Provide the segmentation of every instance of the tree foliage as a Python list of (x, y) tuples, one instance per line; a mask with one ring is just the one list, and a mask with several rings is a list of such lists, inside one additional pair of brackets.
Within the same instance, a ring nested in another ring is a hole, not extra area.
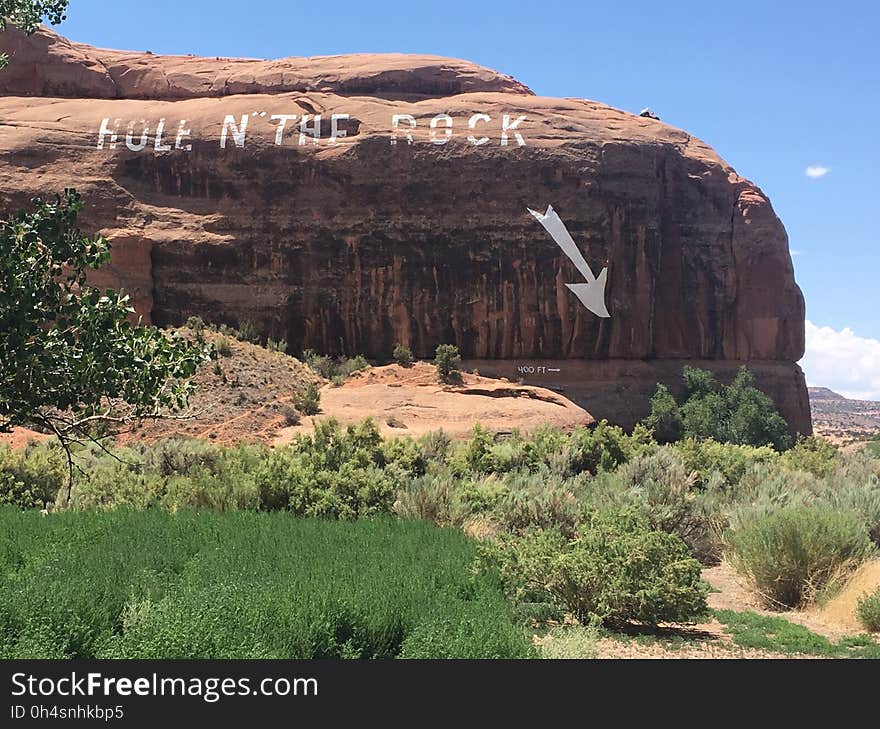
[(441, 344), (437, 346), (435, 356), (435, 364), (439, 379), (445, 383), (454, 383), (460, 379), (461, 359), (460, 353), (458, 349), (455, 345), (447, 344)]
[(719, 386), (710, 371), (685, 366), (683, 373), (686, 395), (681, 402), (677, 401), (665, 385), (660, 384), (651, 400), (651, 413), (643, 423), (653, 430), (659, 443), (675, 442), (684, 438), (707, 439), (743, 445), (761, 446), (769, 444), (781, 451), (791, 446), (787, 423), (776, 410), (771, 399), (754, 386), (754, 375), (743, 366), (729, 386)]
[(134, 312), (127, 295), (111, 289), (103, 292), (87, 284), (86, 274), (109, 261), (109, 244), (101, 237), (86, 237), (74, 226), (83, 201), (73, 189), (49, 202), (34, 199), (31, 209), (0, 219), (0, 431), (18, 425), (34, 425), (55, 434), (69, 453), (69, 444), (92, 435), (94, 426), (104, 423), (127, 423), (142, 417), (156, 417), (185, 406), (193, 385), (188, 379), (208, 356), (209, 350), (150, 326), (132, 325), (128, 316)]
[[(52, 24), (58, 24), (64, 20), (69, 0), (0, 0), (0, 31), (4, 30), (7, 18), (27, 34), (33, 33), (45, 16)], [(0, 54), (0, 69), (7, 65), (8, 59), (4, 54)]]

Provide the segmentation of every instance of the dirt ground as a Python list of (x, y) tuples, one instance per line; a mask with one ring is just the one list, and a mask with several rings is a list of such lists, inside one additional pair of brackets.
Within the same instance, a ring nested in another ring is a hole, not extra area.
[[(707, 597), (710, 608), (719, 610), (750, 611), (765, 615), (779, 617), (802, 626), (833, 641), (838, 641), (843, 637), (865, 633), (855, 613), (858, 601), (863, 595), (880, 587), (880, 559), (866, 564), (854, 574), (838, 594), (823, 604), (806, 610), (770, 611), (762, 607), (757, 599), (730, 565), (726, 563), (703, 570), (703, 577), (716, 590)], [(738, 658), (805, 658), (809, 657), (744, 648), (735, 645), (720, 623), (713, 619), (706, 623), (696, 625), (683, 630), (670, 628), (670, 634), (685, 640), (671, 641), (603, 638), (598, 641), (598, 658), (662, 658), (666, 659), (699, 658), (725, 659)]]
[(874, 560), (862, 566), (847, 582), (841, 591), (827, 601), (803, 610), (771, 611), (761, 606), (758, 600), (731, 566), (726, 563), (703, 570), (703, 576), (717, 591), (709, 595), (708, 602), (711, 608), (744, 611), (748, 610), (761, 614), (780, 617), (803, 626), (836, 642), (846, 636), (865, 632), (856, 615), (857, 602), (864, 594), (880, 587), (880, 560)]
[[(361, 422), (365, 417), (372, 417), (385, 436), (418, 436), (441, 428), (453, 437), (468, 437), (477, 422), (494, 432), (509, 432), (516, 428), (527, 431), (541, 425), (551, 425), (566, 429), (594, 422), (593, 418), (584, 410), (557, 393), (540, 387), (518, 385), (503, 379), (494, 379), (464, 372), (461, 384), (445, 385), (438, 382), (435, 367), (423, 361), (408, 367), (392, 364), (354, 373), (340, 386), (325, 385), (321, 390), (321, 413), (316, 417), (333, 417), (345, 424)], [(299, 425), (279, 429), (273, 444), (283, 444), (299, 433), (313, 430), (313, 418), (303, 418)]]
[[(417, 362), (407, 368), (396, 364), (374, 367), (354, 373), (339, 387), (328, 383), (297, 358), (226, 336), (226, 354), (201, 366), (193, 379), (196, 388), (185, 418), (143, 422), (118, 435), (118, 442), (151, 441), (163, 438), (204, 438), (225, 446), (243, 442), (283, 445), (298, 434), (313, 431), (315, 420), (332, 417), (344, 424), (353, 424), (371, 416), (384, 436), (415, 436), (441, 429), (456, 438), (468, 438), (476, 422), (494, 432), (527, 431), (541, 425), (551, 425), (567, 430), (594, 422), (592, 416), (559, 393), (540, 387), (523, 385), (463, 372), (460, 382), (453, 385), (440, 384), (433, 363)], [(320, 386), (320, 412), (315, 416), (302, 416), (298, 425), (288, 425), (295, 394), (312, 381)], [(21, 449), (30, 441), (50, 437), (21, 428), (0, 436), (0, 441)], [(206, 338), (217, 345), (221, 336), (206, 331)], [(182, 328), (185, 337), (193, 334)]]
[(12, 448), (19, 449), (25, 448), (30, 442), (41, 442), (50, 438), (52, 436), (31, 430), (27, 428), (20, 427), (18, 428), (13, 428), (11, 432), (5, 433), (0, 433), (0, 444), (11, 446)]

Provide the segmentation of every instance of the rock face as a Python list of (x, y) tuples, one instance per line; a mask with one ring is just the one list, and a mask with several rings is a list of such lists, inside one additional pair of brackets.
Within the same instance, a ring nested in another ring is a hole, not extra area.
[[(762, 191), (738, 175), (708, 145), (673, 127), (588, 100), (541, 98), (513, 79), (461, 60), (396, 54), (295, 58), (272, 61), (159, 56), (97, 49), (68, 41), (44, 29), (27, 38), (12, 28), (0, 34), (0, 48), (12, 61), (0, 77), (0, 201), (5, 209), (74, 184), (86, 197), (83, 228), (101, 230), (114, 244), (113, 267), (102, 282), (125, 285), (143, 315), (162, 325), (179, 324), (192, 314), (233, 325), (249, 319), (267, 336), (287, 339), (292, 352), (306, 348), (386, 359), (397, 341), (428, 357), (439, 342), (453, 342), (481, 368), (560, 388), (593, 413), (628, 425), (645, 413), (644, 394), (662, 380), (675, 385), (684, 361), (712, 367), (725, 379), (741, 362), (749, 365), (797, 432), (811, 433), (808, 398), (798, 362), (804, 349), (804, 301), (794, 279), (785, 230)], [(572, 263), (526, 210), (554, 205), (594, 273), (607, 266), (607, 320), (590, 313), (564, 285), (584, 280)]]

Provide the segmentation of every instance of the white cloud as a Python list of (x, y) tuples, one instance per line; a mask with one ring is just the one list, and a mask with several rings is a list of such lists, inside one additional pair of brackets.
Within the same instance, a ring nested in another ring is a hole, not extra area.
[(847, 397), (857, 399), (880, 400), (880, 340), (856, 336), (848, 326), (839, 331), (829, 327), (818, 327), (808, 320), (806, 324), (806, 353), (800, 364), (805, 373), (808, 385), (827, 387)]
[(831, 170), (827, 167), (819, 165), (811, 165), (806, 168), (805, 171), (806, 176), (810, 178), (815, 179), (821, 178), (828, 174)]
[(793, 257), (800, 256), (802, 253), (802, 251), (798, 249), (790, 249), (790, 255)]

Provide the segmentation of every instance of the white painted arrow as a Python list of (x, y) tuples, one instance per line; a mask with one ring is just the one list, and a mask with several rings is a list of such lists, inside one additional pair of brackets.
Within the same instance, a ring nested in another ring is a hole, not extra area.
[(611, 317), (605, 305), (604, 295), (607, 279), (607, 268), (603, 268), (598, 277), (594, 276), (586, 261), (572, 238), (565, 225), (552, 207), (548, 205), (547, 211), (543, 214), (528, 208), (528, 212), (544, 227), (553, 239), (584, 277), (588, 283), (565, 284), (577, 297), (586, 308), (601, 318)]

